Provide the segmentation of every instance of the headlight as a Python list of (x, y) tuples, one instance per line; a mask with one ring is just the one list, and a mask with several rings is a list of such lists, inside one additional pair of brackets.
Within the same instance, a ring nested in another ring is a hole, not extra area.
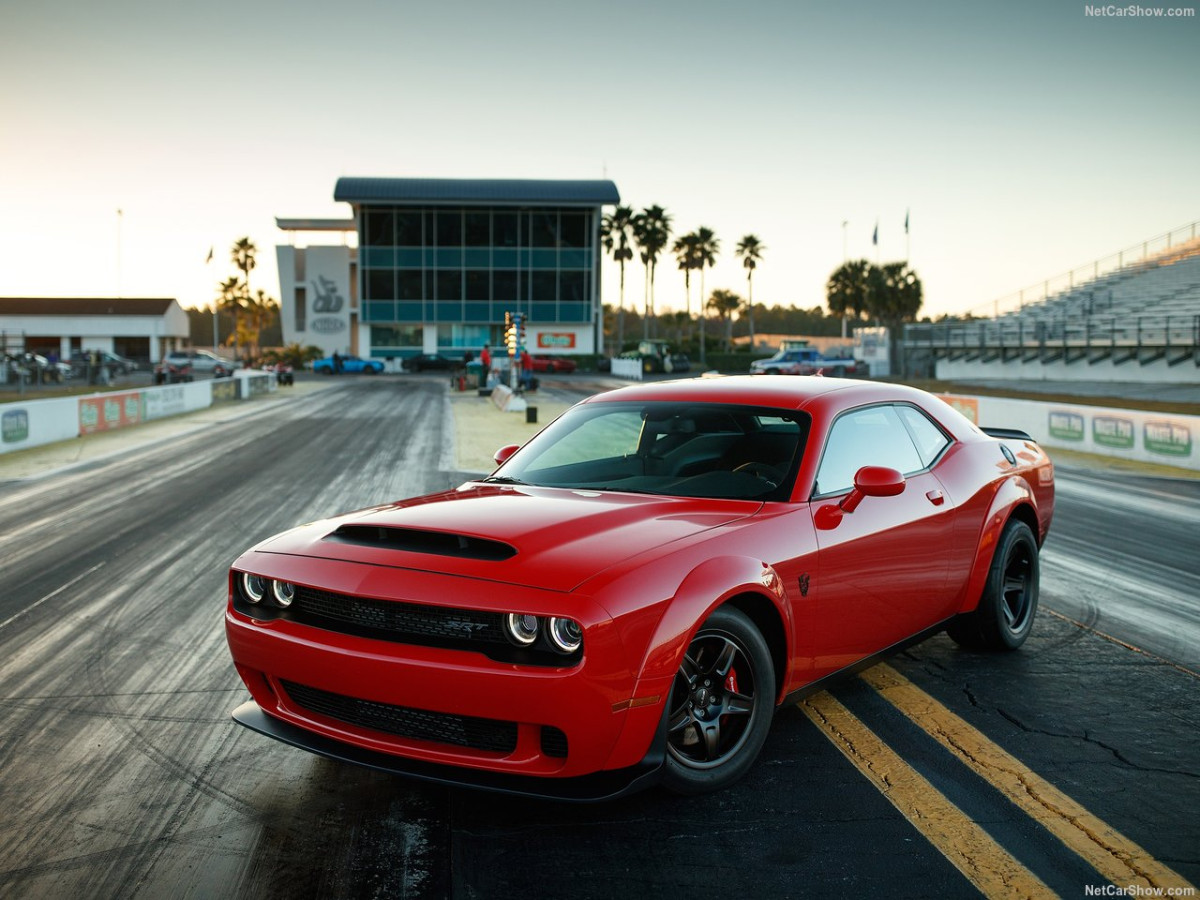
[(241, 585), (243, 594), (246, 600), (255, 604), (261, 602), (266, 592), (266, 581), (260, 576), (248, 573), (243, 573), (241, 577)]
[(574, 619), (554, 617), (549, 620), (548, 631), (551, 642), (555, 649), (565, 654), (570, 654), (578, 651), (582, 643), (582, 628)]
[(274, 581), (272, 591), (275, 602), (281, 607), (286, 608), (290, 606), (294, 600), (295, 596), (295, 586), (290, 583), (282, 581)]
[(525, 614), (507, 614), (505, 618), (506, 631), (509, 638), (519, 646), (528, 646), (533, 644), (538, 636), (539, 624), (536, 616)]

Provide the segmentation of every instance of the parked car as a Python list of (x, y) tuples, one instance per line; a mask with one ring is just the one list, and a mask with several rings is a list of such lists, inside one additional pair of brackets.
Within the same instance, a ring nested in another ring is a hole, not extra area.
[(408, 371), (417, 372), (428, 370), (454, 370), (464, 365), (462, 357), (453, 357), (440, 354), (419, 354), (403, 359), (403, 368)]
[[(337, 360), (337, 371), (347, 373), (378, 374), (384, 372), (384, 362), (377, 360), (365, 360), (355, 355), (338, 355)], [(315, 360), (313, 366), (313, 372), (320, 374), (333, 374), (335, 370), (335, 361), (333, 356)]]
[(576, 363), (571, 359), (541, 355), (532, 356), (533, 371), (551, 373), (572, 373), (576, 371)]
[(179, 366), (190, 364), (194, 372), (203, 373), (210, 373), (215, 378), (231, 376), (241, 365), (238, 361), (226, 359), (209, 350), (194, 349), (171, 351), (164, 357), (164, 361), (172, 365)]
[(191, 361), (187, 359), (172, 361), (168, 356), (154, 366), (154, 384), (159, 385), (181, 383), (188, 383), (194, 381), (194, 375)]
[(226, 633), (234, 663), (252, 698), (232, 714), (248, 728), (327, 757), (433, 781), (573, 800), (611, 797), (657, 782), (688, 795), (726, 787), (748, 772), (764, 743), (774, 710), (875, 659), (945, 629), (962, 645), (1000, 651), (1021, 647), (1033, 627), (1038, 599), (1039, 552), (1052, 521), (1055, 471), (1045, 452), (1024, 432), (980, 429), (936, 396), (905, 386), (839, 379), (741, 376), (648, 383), (598, 394), (574, 406), (525, 445), (501, 448), (494, 473), (454, 489), (295, 527), (242, 553), (229, 571)]
[(74, 373), (70, 364), (59, 362), (53, 362), (47, 357), (37, 353), (28, 352), (6, 356), (4, 369), (6, 380), (11, 383), (19, 382), (23, 377), (27, 383), (64, 382), (72, 378)]
[(866, 377), (869, 373), (869, 366), (851, 357), (825, 357), (817, 348), (802, 348), (782, 349), (770, 358), (753, 361), (750, 366), (750, 374), (767, 374), (808, 375), (821, 374), (833, 377)]
[(117, 354), (106, 351), (83, 350), (73, 352), (69, 362), (74, 378), (91, 378), (95, 381), (95, 373), (93, 369), (97, 368), (97, 362), (110, 379), (119, 375), (130, 374), (137, 370), (137, 364), (131, 360)]

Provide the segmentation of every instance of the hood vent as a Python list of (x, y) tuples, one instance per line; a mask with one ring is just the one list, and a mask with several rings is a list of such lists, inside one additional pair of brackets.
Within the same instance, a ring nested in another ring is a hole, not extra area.
[(418, 553), (488, 561), (504, 561), (516, 555), (516, 548), (500, 541), (442, 532), (403, 528), (355, 524), (348, 524), (340, 527), (325, 539), (362, 546), (379, 547)]

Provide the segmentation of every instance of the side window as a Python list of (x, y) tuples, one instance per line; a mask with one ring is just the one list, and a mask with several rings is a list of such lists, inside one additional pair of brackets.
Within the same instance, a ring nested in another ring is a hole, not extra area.
[(852, 488), (855, 473), (863, 466), (870, 465), (891, 467), (905, 474), (918, 471), (925, 467), (910, 437), (895, 408), (891, 406), (877, 406), (844, 413), (834, 424), (826, 444), (817, 476), (816, 494), (838, 493)]
[(924, 467), (930, 467), (949, 443), (949, 440), (939, 427), (935, 424), (920, 410), (909, 406), (899, 406), (898, 411), (905, 424), (909, 429)]

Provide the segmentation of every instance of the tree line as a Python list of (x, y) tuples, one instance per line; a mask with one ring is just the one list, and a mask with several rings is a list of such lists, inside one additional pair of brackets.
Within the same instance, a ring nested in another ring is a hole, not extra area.
[[(735, 330), (749, 337), (753, 348), (756, 332), (822, 335), (840, 335), (844, 323), (875, 323), (889, 327), (895, 340), (903, 322), (914, 321), (923, 301), (923, 284), (907, 262), (873, 264), (865, 260), (848, 261), (835, 270), (825, 286), (829, 315), (819, 308), (808, 310), (764, 306), (753, 301), (753, 276), (767, 248), (759, 237), (750, 233), (741, 238), (733, 251), (747, 273), (746, 297), (721, 287), (706, 295), (704, 273), (716, 263), (721, 241), (709, 227), (701, 226), (671, 241), (673, 219), (662, 206), (653, 205), (636, 212), (632, 207), (618, 206), (601, 220), (601, 242), (619, 268), (619, 301), (610, 321), (606, 315), (605, 332), (618, 351), (627, 346), (627, 328), (640, 323), (643, 340), (658, 332), (660, 321), (676, 333), (683, 344), (697, 344), (702, 365), (709, 342), (706, 332), (710, 316), (715, 316), (724, 349), (729, 350)], [(684, 278), (685, 310), (662, 317), (656, 313), (654, 292), (658, 262), (668, 248)], [(644, 266), (642, 313), (626, 309), (626, 266), (636, 255)], [(700, 300), (698, 312), (693, 317), (691, 297), (692, 276), (698, 276)]]

